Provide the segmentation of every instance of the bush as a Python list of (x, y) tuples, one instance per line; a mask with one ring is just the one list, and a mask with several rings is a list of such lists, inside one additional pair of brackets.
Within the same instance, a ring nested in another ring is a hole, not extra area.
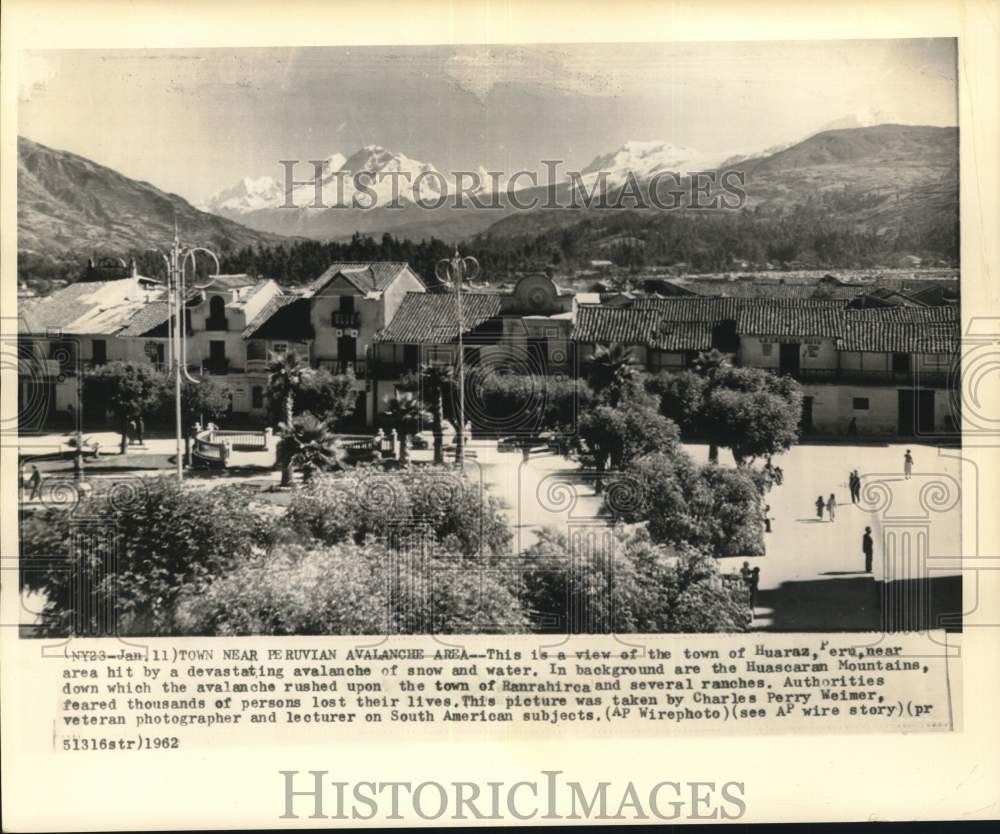
[(426, 563), (406, 564), (380, 545), (341, 544), (331, 547), (308, 548), (288, 546), (257, 554), (201, 589), (191, 589), (183, 594), (178, 605), (178, 623), (186, 633), (212, 635), (276, 634), (477, 633), (491, 631), (517, 632), (527, 630), (528, 621), (515, 594), (499, 579), (460, 565), (460, 559), (428, 559)]
[[(267, 546), (272, 534), (271, 517), (252, 508), (245, 489), (229, 486), (206, 490), (185, 490), (169, 478), (140, 480), (130, 494), (115, 492), (83, 499), (72, 514), (53, 507), (37, 513), (22, 523), (22, 586), (45, 595), (39, 631), (45, 634), (71, 634), (74, 624), (114, 606), (118, 634), (147, 635), (175, 633), (174, 602), (181, 587), (198, 588), (248, 555), (253, 548)], [(95, 583), (89, 599), (79, 599), (75, 577), (103, 577), (102, 552), (96, 546), (72, 546), (71, 540), (101, 541), (105, 531), (113, 531), (117, 572)], [(68, 561), (37, 571), (32, 566), (65, 554)]]
[(498, 499), (486, 492), (485, 487), (445, 467), (419, 467), (386, 472), (378, 467), (359, 467), (343, 473), (318, 476), (295, 493), (286, 518), (288, 525), (325, 544), (336, 544), (347, 541), (362, 543), (367, 537), (384, 535), (395, 527), (404, 534), (421, 525), (427, 525), (437, 543), (468, 558), (498, 556), (509, 552), (512, 536)]
[(745, 586), (724, 581), (713, 558), (689, 546), (669, 547), (652, 542), (647, 532), (641, 530), (628, 534), (619, 532), (607, 553), (587, 547), (574, 555), (564, 537), (547, 530), (540, 535), (537, 543), (524, 554), (528, 566), (522, 580), (521, 599), (539, 631), (567, 631), (571, 633), (693, 633), (746, 631), (752, 618)]

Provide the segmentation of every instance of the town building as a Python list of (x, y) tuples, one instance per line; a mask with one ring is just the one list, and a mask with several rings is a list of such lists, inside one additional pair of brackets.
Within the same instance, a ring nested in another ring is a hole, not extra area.
[[(210, 375), (230, 391), (232, 419), (263, 420), (269, 356), (294, 348), (315, 367), (353, 376), (357, 399), (354, 423), (373, 427), (402, 379), (425, 364), (453, 364), (457, 360), (460, 331), (465, 365), (471, 372), (493, 370), (521, 374), (587, 374), (587, 363), (597, 346), (618, 343), (630, 346), (642, 367), (653, 373), (691, 368), (700, 352), (718, 348), (739, 365), (762, 368), (799, 379), (804, 391), (803, 430), (810, 433), (900, 434), (953, 432), (958, 424), (950, 386), (956, 384), (960, 314), (949, 287), (921, 290), (891, 287), (906, 298), (871, 300), (834, 280), (814, 282), (807, 293), (776, 282), (728, 294), (710, 295), (704, 287), (686, 294), (576, 293), (558, 286), (550, 275), (527, 275), (511, 288), (429, 292), (417, 274), (404, 262), (334, 263), (304, 288), (289, 293), (270, 280), (223, 274), (190, 296), (186, 305), (185, 342), (189, 373)], [(111, 360), (147, 361), (163, 368), (169, 358), (168, 306), (163, 285), (133, 270), (129, 277), (75, 283), (44, 298), (24, 299), (20, 311), (21, 400), (44, 401), (46, 414), (66, 411), (79, 400), (79, 373)]]

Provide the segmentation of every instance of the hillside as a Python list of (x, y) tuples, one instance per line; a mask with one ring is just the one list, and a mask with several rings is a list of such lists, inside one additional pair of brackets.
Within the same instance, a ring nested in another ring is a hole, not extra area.
[(831, 268), (870, 265), (910, 254), (956, 262), (958, 255), (958, 129), (881, 125), (874, 127), (826, 131), (771, 155), (738, 163), (732, 167), (745, 173), (746, 204), (742, 211), (686, 211), (585, 209), (523, 212), (503, 217), (475, 240), (475, 247), (507, 252), (532, 249), (538, 257), (564, 259), (610, 258), (623, 265), (632, 263), (691, 264), (700, 268), (726, 269), (728, 259), (762, 265), (806, 258), (812, 265)]
[(19, 136), (18, 141), (18, 244), (19, 272), (39, 273), (77, 267), (92, 254), (119, 255), (168, 246), (174, 235), (175, 216), (183, 240), (223, 251), (278, 244), (284, 240), (281, 236), (251, 230), (235, 222), (194, 208), (178, 195), (166, 193), (148, 183), (137, 181), (75, 154), (53, 149)]

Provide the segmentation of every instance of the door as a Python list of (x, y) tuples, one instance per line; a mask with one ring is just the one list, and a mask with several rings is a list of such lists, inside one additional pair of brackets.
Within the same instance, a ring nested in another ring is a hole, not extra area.
[(912, 436), (915, 432), (915, 391), (911, 389), (898, 389), (898, 434), (905, 436)]
[(783, 343), (780, 345), (779, 366), (779, 371), (782, 375), (789, 374), (793, 376), (798, 376), (800, 369), (800, 347), (799, 343)]
[(348, 362), (354, 362), (357, 358), (357, 341), (355, 337), (345, 336), (338, 337), (337, 346), (338, 359), (341, 363)]
[(932, 390), (918, 390), (917, 426), (919, 434), (933, 434), (935, 430), (935, 392)]
[(209, 358), (210, 372), (215, 373), (225, 373), (226, 369), (226, 364), (225, 341), (213, 340), (209, 342)]
[(105, 340), (101, 339), (95, 339), (92, 343), (92, 354), (93, 364), (96, 366), (104, 365), (107, 361), (107, 344)]
[(813, 427), (813, 415), (814, 397), (810, 396), (804, 396), (802, 402), (802, 410), (799, 427), (801, 432), (808, 433), (812, 431)]

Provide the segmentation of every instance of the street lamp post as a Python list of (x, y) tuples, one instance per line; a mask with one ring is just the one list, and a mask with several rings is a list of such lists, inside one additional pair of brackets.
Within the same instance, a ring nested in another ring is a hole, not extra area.
[(179, 482), (183, 481), (184, 456), (183, 451), (182, 398), (182, 376), (192, 383), (199, 383), (187, 371), (186, 317), (186, 297), (189, 290), (200, 291), (211, 285), (211, 279), (205, 284), (192, 283), (188, 288), (187, 272), (190, 267), (192, 280), (195, 275), (197, 253), (204, 253), (212, 259), (215, 269), (212, 279), (219, 274), (220, 268), (218, 257), (209, 249), (202, 247), (181, 247), (175, 220), (175, 235), (169, 256), (161, 252), (167, 272), (168, 338), (168, 364), (174, 377), (175, 405), (176, 474)]
[(459, 467), (464, 467), (465, 443), (464, 431), (465, 427), (464, 345), (463, 340), (464, 321), (462, 311), (462, 288), (464, 280), (473, 280), (480, 274), (480, 266), (477, 260), (470, 256), (463, 257), (456, 246), (453, 258), (439, 260), (434, 272), (439, 281), (453, 284), (455, 288), (456, 308), (458, 327), (458, 351), (457, 370), (459, 399), (457, 419), (458, 427), (456, 442), (456, 462)]

